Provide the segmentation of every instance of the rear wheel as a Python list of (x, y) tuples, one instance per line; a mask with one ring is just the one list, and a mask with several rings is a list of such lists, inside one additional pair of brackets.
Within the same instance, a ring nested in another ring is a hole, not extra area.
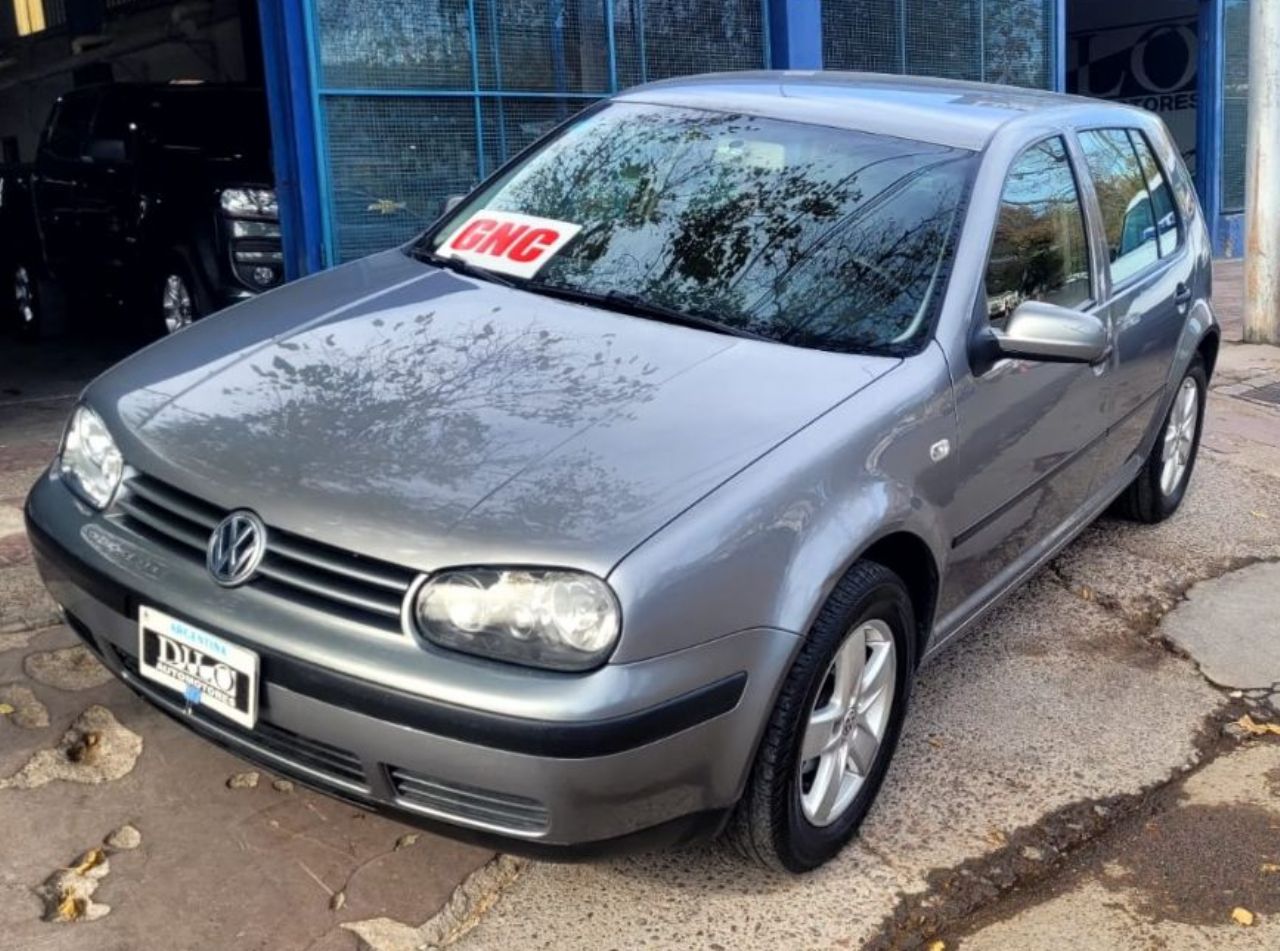
[(855, 564), (829, 598), (786, 679), (768, 723), (745, 792), (729, 825), (728, 838), (744, 855), (767, 866), (796, 873), (810, 870), (829, 860), (853, 837), (875, 798), (896, 746), (907, 704), (914, 661), (914, 616), (906, 587), (894, 573), (876, 563)]
[(58, 288), (36, 268), (28, 262), (21, 261), (12, 268), (10, 280), (14, 316), (19, 334), (28, 339), (41, 339), (62, 330), (63, 304)]
[(1180, 505), (1186, 492), (1198, 453), (1207, 387), (1207, 380), (1202, 361), (1196, 357), (1182, 379), (1156, 441), (1136, 478), (1115, 503), (1115, 512), (1124, 517), (1148, 524), (1160, 522), (1174, 513)]

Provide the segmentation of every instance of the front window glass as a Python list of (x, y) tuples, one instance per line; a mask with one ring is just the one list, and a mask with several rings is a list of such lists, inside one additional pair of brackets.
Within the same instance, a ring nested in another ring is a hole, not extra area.
[(1082, 132), (1079, 137), (1095, 188), (1108, 242), (1112, 281), (1119, 285), (1157, 260), (1159, 256), (1155, 212), (1138, 156), (1126, 131), (1122, 129), (1105, 129)]
[(79, 159), (84, 154), (97, 99), (86, 95), (69, 96), (60, 101), (49, 129), (46, 147), (51, 154), (58, 157)]
[(912, 346), (928, 328), (928, 315), (939, 297), (959, 212), (975, 159), (969, 151), (864, 133), (735, 114), (618, 102), (587, 116), (519, 163), (420, 241), (417, 250), (449, 255), (463, 229), (480, 212), (497, 213), (505, 227), (518, 228), (512, 215), (550, 219), (559, 239), (548, 239), (545, 261), (508, 272), (530, 291), (562, 290), (621, 295), (786, 343), (833, 350), (880, 350)]
[(1054, 137), (1038, 143), (1022, 153), (1011, 168), (1004, 187), (985, 280), (988, 315), (993, 322), (1005, 321), (1017, 306), (1028, 299), (1069, 307), (1078, 307), (1091, 299), (1088, 248), (1078, 189), (1062, 138)]

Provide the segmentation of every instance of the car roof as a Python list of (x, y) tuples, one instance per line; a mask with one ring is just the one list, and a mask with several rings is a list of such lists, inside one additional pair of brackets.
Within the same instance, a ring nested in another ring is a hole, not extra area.
[(750, 71), (685, 77), (648, 84), (622, 92), (614, 100), (672, 105), (765, 116), (897, 136), (942, 145), (981, 150), (1000, 127), (1020, 119), (1052, 110), (1067, 114), (1077, 110), (1096, 113), (1099, 108), (1125, 109), (1093, 99), (1019, 87), (933, 78), (858, 72), (818, 71)]

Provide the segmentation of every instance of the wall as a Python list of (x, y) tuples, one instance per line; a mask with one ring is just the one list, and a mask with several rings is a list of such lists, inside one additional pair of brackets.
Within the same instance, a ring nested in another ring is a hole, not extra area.
[(0, 137), (17, 136), (22, 161), (30, 161), (50, 108), (58, 96), (72, 87), (72, 70), (93, 63), (110, 62), (116, 81), (167, 81), (178, 77), (211, 81), (244, 81), (246, 71), (237, 0), (216, 0), (212, 2), (163, 5), (114, 13), (108, 17), (106, 32), (112, 41), (77, 56), (71, 54), (69, 36), (59, 29), (14, 43), (4, 56), (13, 58), (15, 63), (0, 69)]
[(825, 68), (916, 74), (1042, 88), (1054, 88), (1055, 3), (1051, 0), (822, 0), (823, 56)]

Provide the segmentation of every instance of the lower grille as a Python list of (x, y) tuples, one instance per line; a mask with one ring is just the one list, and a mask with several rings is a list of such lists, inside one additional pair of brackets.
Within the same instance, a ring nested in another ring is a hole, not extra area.
[[(328, 743), (303, 736), (260, 718), (253, 729), (249, 730), (222, 718), (210, 715), (196, 706), (186, 716), (200, 724), (229, 735), (245, 745), (272, 755), (290, 764), (305, 768), (367, 791), (367, 784), (362, 763), (354, 753)], [(175, 694), (170, 694), (143, 678), (134, 657), (110, 644), (116, 659), (130, 677), (135, 687), (176, 713), (185, 710)]]
[(390, 767), (389, 774), (397, 795), (403, 801), (450, 819), (457, 819), (499, 830), (530, 834), (545, 831), (550, 820), (546, 807), (536, 800), (455, 783), (450, 783), (396, 767)]

